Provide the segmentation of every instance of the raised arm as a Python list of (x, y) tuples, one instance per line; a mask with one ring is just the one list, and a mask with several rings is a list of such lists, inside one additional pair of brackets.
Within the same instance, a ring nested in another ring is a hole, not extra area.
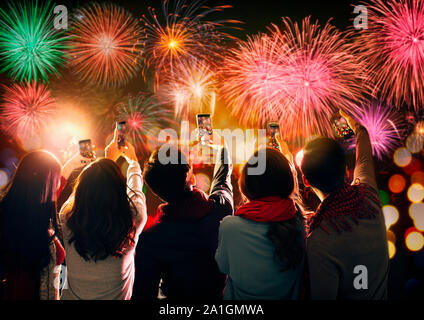
[(347, 119), (349, 125), (355, 133), (356, 145), (356, 160), (354, 172), (354, 179), (353, 183), (363, 183), (368, 185), (378, 191), (372, 154), (372, 147), (368, 132), (367, 132), (366, 128), (361, 125), (354, 120), (348, 115), (341, 111), (340, 114)]
[(228, 153), (228, 149), (224, 146), (218, 148), (218, 154), (214, 169), (213, 180), (212, 178), (211, 186), (209, 198), (215, 201), (220, 205), (226, 208), (226, 212), (231, 212), (232, 215), (234, 206), (233, 201), (233, 193), (231, 181), (232, 165), (231, 160)]

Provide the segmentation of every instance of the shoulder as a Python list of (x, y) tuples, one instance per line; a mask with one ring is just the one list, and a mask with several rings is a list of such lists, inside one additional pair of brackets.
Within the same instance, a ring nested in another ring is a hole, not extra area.
[(229, 232), (233, 231), (239, 228), (246, 228), (249, 222), (245, 219), (241, 217), (230, 215), (232, 216), (227, 216), (222, 219), (220, 223), (220, 231)]

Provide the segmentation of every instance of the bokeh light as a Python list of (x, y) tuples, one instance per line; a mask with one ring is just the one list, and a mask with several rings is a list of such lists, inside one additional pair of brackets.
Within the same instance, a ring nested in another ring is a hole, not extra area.
[(391, 176), (388, 182), (388, 186), (391, 192), (396, 193), (400, 193), (405, 189), (406, 185), (406, 180), (402, 175), (398, 174), (393, 174), (395, 175)]
[(400, 167), (404, 167), (408, 165), (412, 161), (412, 157), (410, 151), (406, 148), (402, 147), (398, 149), (397, 149), (394, 154), (394, 161), (396, 165)]
[(416, 133), (414, 133), (407, 138), (406, 143), (407, 149), (412, 153), (417, 153), (421, 152), (424, 146), (424, 136)]
[(387, 205), (382, 208), (386, 226), (386, 229), (388, 229), (398, 221), (399, 217), (399, 212), (397, 208), (391, 205)]
[(408, 197), (411, 202), (421, 202), (424, 198), (424, 189), (423, 185), (419, 184), (414, 184), (410, 186), (408, 190)]
[(418, 202), (420, 203), (414, 203), (410, 205), (409, 209), (409, 213), (410, 217), (414, 220), (414, 224), (416, 228), (420, 231), (424, 231), (424, 203)]
[(396, 252), (396, 248), (395, 244), (391, 241), (388, 241), (388, 246), (389, 258), (391, 259), (395, 256)]
[(414, 228), (409, 228), (405, 233), (405, 243), (407, 247), (410, 251), (420, 251), (424, 246), (424, 238), (423, 234), (416, 229)]
[(379, 194), (382, 205), (383, 206), (388, 205), (390, 202), (390, 198), (389, 194), (385, 191), (383, 190), (379, 190)]
[(422, 171), (417, 171), (413, 173), (411, 177), (411, 183), (413, 184), (418, 183), (422, 185), (424, 185), (424, 172)]
[(8, 175), (6, 171), (2, 169), (0, 169), (0, 189), (3, 189), (7, 184), (9, 180), (9, 179)]

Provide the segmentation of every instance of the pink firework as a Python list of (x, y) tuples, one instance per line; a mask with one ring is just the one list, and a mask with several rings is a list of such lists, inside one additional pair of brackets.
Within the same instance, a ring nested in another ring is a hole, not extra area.
[(263, 34), (259, 34), (251, 37), (245, 42), (239, 42), (238, 47), (230, 51), (224, 61), (222, 71), (222, 79), (220, 91), (232, 110), (232, 114), (237, 116), (241, 123), (248, 125), (262, 124), (271, 119), (278, 119), (280, 112), (279, 113), (280, 100), (287, 94), (283, 80), (286, 76), (286, 69), (284, 64), (286, 60), (287, 46), (276, 37)]
[(333, 113), (340, 108), (347, 110), (355, 108), (355, 102), (361, 102), (365, 93), (369, 90), (365, 82), (364, 64), (353, 55), (351, 45), (343, 34), (328, 23), (322, 28), (316, 23), (311, 23), (309, 18), (305, 18), (300, 26), (287, 18), (283, 18), (283, 26), (280, 28), (273, 24), (269, 29), (269, 35), (255, 37), (231, 52), (231, 56), (225, 61), (223, 73), (223, 95), (232, 108), (233, 114), (240, 115), (243, 123), (258, 121), (262, 124), (266, 120), (280, 120), (282, 131), (286, 139), (292, 139), (300, 143), (312, 134), (331, 134), (330, 119)]
[(356, 44), (361, 53), (362, 57), (368, 61), (373, 82), (375, 86), (375, 93), (381, 93), (388, 104), (399, 107), (403, 104), (414, 107), (417, 111), (424, 103), (424, 0), (370, 0), (370, 4), (366, 4), (368, 11), (368, 29), (352, 32), (356, 36)]
[(83, 81), (87, 81), (104, 87), (122, 85), (128, 82), (136, 73), (140, 66), (140, 60), (142, 51), (141, 36), (141, 28), (135, 18), (129, 13), (122, 8), (112, 4), (98, 4), (94, 3), (80, 10), (73, 22), (73, 27), (71, 33), (72, 39), (70, 54), (72, 58), (71, 62), (76, 72)]
[(2, 114), (1, 116), (2, 124), (7, 133), (14, 135), (18, 135), (28, 137), (32, 135), (40, 134), (45, 127), (55, 114), (56, 110), (55, 100), (51, 96), (47, 86), (38, 83), (34, 82), (23, 85), (14, 84), (10, 87), (4, 87), (3, 102), (1, 106)]
[[(394, 150), (400, 143), (404, 134), (404, 124), (401, 116), (393, 108), (387, 107), (382, 104), (375, 103), (373, 104), (355, 109), (353, 115), (368, 131), (372, 145), (373, 153), (378, 159), (382, 159), (386, 156), (390, 156)], [(354, 141), (352, 141), (352, 148), (354, 145)]]

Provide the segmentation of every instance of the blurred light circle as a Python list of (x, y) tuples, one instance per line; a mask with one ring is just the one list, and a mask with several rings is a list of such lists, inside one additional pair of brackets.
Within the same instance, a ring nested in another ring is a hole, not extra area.
[(420, 184), (416, 183), (412, 185), (411, 185), (408, 190), (408, 197), (410, 201), (415, 203), (417, 202), (421, 202), (424, 198), (424, 186)]
[(406, 146), (408, 150), (412, 153), (418, 153), (423, 149), (424, 145), (424, 135), (419, 135), (421, 134), (414, 133), (409, 136), (406, 141)]
[(410, 251), (420, 251), (424, 246), (424, 238), (423, 234), (418, 231), (414, 228), (409, 228), (405, 234), (405, 243), (407, 247)]
[(0, 171), (0, 189), (2, 189), (7, 185), (9, 181), (9, 177), (6, 171), (2, 169)]
[(393, 157), (394, 157), (394, 161), (396, 165), (400, 167), (404, 167), (408, 165), (411, 162), (412, 158), (411, 154), (409, 150), (403, 147), (396, 150)]
[(411, 177), (411, 182), (412, 184), (417, 183), (424, 185), (424, 172), (422, 171), (416, 171), (418, 172), (414, 172)]
[(412, 156), (411, 162), (406, 166), (402, 167), (403, 170), (406, 174), (411, 175), (416, 172), (420, 171), (422, 169), (421, 166), (421, 161), (413, 157)]
[(386, 191), (382, 190), (379, 190), (380, 199), (382, 204), (382, 206), (384, 206), (390, 203), (390, 199), (389, 195)]
[(195, 175), (196, 179), (196, 186), (203, 191), (206, 192), (209, 190), (210, 184), (211, 182), (208, 176), (204, 174), (200, 173)]
[(415, 227), (420, 231), (424, 231), (424, 203), (418, 202), (420, 203), (414, 203), (410, 205), (409, 209), (409, 213), (410, 217), (414, 220)]
[(388, 246), (389, 258), (391, 259), (395, 256), (396, 252), (396, 248), (395, 244), (391, 241), (388, 241)]
[(385, 218), (386, 229), (388, 229), (394, 224), (398, 221), (399, 217), (399, 213), (397, 208), (391, 205), (388, 205), (384, 206), (382, 210), (383, 210), (384, 220)]
[(398, 174), (395, 174), (391, 176), (388, 182), (388, 186), (391, 192), (396, 193), (400, 193), (405, 189), (406, 185), (406, 180), (402, 175)]
[(390, 230), (387, 230), (387, 237), (388, 241), (390, 241), (394, 243), (396, 243), (396, 236), (394, 232)]
[(300, 168), (304, 157), (304, 151), (303, 149), (301, 150), (297, 153), (295, 157), (295, 161), (298, 167)]

